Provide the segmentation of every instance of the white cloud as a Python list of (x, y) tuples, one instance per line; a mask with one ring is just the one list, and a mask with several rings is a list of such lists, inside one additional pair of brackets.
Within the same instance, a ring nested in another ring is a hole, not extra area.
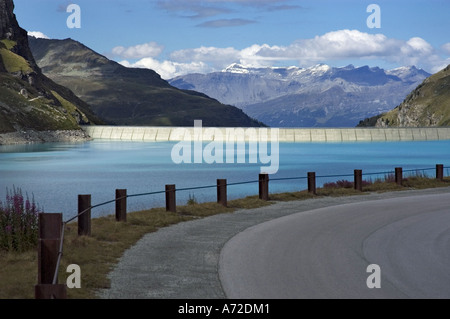
[(443, 45), (441, 46), (443, 47), (441, 47), (444, 52), (449, 55), (450, 55), (450, 42), (448, 43), (447, 43)]
[(202, 62), (180, 63), (166, 60), (161, 62), (153, 58), (149, 57), (148, 58), (144, 58), (134, 63), (130, 63), (130, 62), (126, 60), (119, 62), (121, 64), (126, 67), (141, 68), (146, 68), (151, 69), (158, 73), (163, 79), (168, 79), (173, 78), (177, 76), (192, 73), (206, 73), (214, 71), (210, 66)]
[(421, 38), (417, 37), (413, 37), (415, 38), (412, 38), (406, 42), (407, 46), (414, 52), (420, 52), (423, 54), (428, 54), (432, 53), (433, 49), (433, 47), (431, 45)]
[[(203, 73), (221, 70), (233, 63), (237, 62), (244, 65), (256, 67), (272, 66), (282, 62), (307, 67), (319, 63), (330, 63), (344, 61), (365, 61), (383, 61), (390, 64), (395, 64), (399, 66), (414, 65), (430, 72), (436, 72), (450, 63), (450, 58), (441, 56), (438, 50), (422, 38), (414, 37), (408, 40), (402, 40), (390, 38), (382, 34), (371, 34), (355, 30), (339, 30), (326, 33), (310, 39), (300, 39), (286, 46), (262, 44), (255, 44), (239, 50), (232, 47), (223, 48), (213, 47), (202, 47), (175, 51), (169, 54), (169, 59), (161, 62), (157, 58), (158, 54), (162, 52), (162, 47), (156, 45), (152, 47), (161, 48), (153, 51), (148, 49), (148, 55), (144, 57), (145, 50), (141, 51), (129, 48), (122, 48), (120, 52), (123, 57), (127, 59), (138, 57), (142, 59), (134, 63), (127, 62), (134, 67), (147, 67), (153, 69), (166, 79), (183, 74), (196, 72)], [(450, 52), (450, 42), (441, 47), (441, 51)], [(121, 62), (126, 66), (126, 62)]]
[[(260, 45), (255, 44), (251, 46), (246, 48), (245, 48), (240, 51), (239, 59), (239, 63), (245, 65), (255, 67), (260, 67), (271, 66), (278, 58), (271, 55), (267, 56), (261, 55), (260, 53), (267, 49), (273, 50), (275, 52), (281, 48), (277, 46), (270, 46), (266, 44)], [(283, 58), (279, 59), (282, 60)]]
[(287, 46), (270, 45), (266, 44), (261, 45), (255, 44), (244, 49), (205, 47), (177, 51), (170, 54), (171, 59), (178, 62), (201, 62), (209, 63), (214, 69), (221, 69), (234, 62), (252, 66), (267, 66), (283, 61), (289, 61), (305, 67), (318, 63), (327, 63), (331, 61), (348, 60), (382, 60), (392, 63), (399, 63), (403, 65), (416, 65), (431, 69), (441, 64), (443, 60), (432, 46), (422, 38), (415, 37), (406, 41), (389, 38), (382, 34), (370, 34), (354, 30), (339, 30), (309, 39), (300, 39)]
[(150, 42), (148, 43), (142, 44), (129, 47), (118, 46), (112, 49), (112, 55), (120, 57), (126, 59), (139, 59), (147, 57), (155, 57), (159, 55), (163, 51), (163, 47), (155, 42)]
[(185, 63), (197, 62), (208, 63), (212, 68), (217, 69), (221, 69), (223, 66), (239, 60), (239, 50), (231, 47), (226, 48), (208, 47), (202, 47), (198, 48), (178, 50), (170, 54), (170, 59), (176, 62)]
[(398, 40), (389, 39), (385, 36), (381, 34), (370, 34), (361, 32), (357, 30), (340, 30), (327, 33), (321, 36), (317, 36), (312, 39), (304, 39), (298, 40), (288, 46), (264, 46), (256, 54), (257, 56), (283, 60), (295, 60), (299, 61), (300, 65), (308, 66), (312, 64), (331, 60), (354, 59), (367, 58), (365, 59), (384, 57), (389, 56), (399, 45)]
[(39, 31), (28, 31), (28, 35), (37, 38), (49, 39), (49, 37), (43, 33)]

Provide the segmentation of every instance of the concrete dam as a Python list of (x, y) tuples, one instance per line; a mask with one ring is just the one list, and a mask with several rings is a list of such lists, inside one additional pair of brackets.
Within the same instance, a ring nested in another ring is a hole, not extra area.
[(160, 142), (194, 140), (210, 141), (217, 140), (227, 140), (230, 136), (235, 139), (245, 139), (245, 141), (260, 140), (262, 136), (270, 140), (275, 138), (280, 142), (346, 142), (397, 141), (419, 141), (450, 140), (450, 127), (403, 128), (232, 128), (216, 127), (212, 128), (208, 127), (144, 127), (122, 126), (83, 126), (82, 128), (92, 139), (99, 139), (129, 141)]

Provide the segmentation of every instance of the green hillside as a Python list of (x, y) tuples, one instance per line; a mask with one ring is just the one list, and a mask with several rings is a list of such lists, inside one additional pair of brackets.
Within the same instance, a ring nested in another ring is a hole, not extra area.
[[(88, 105), (80, 101), (66, 89), (62, 88), (34, 71), (25, 59), (9, 50), (2, 39), (0, 46), (0, 95), (0, 133), (13, 132), (19, 130), (27, 130), (32, 129), (40, 131), (51, 130), (73, 130), (80, 129), (79, 124), (86, 124), (90, 123), (90, 119), (86, 114), (95, 118), (90, 110)], [(86, 113), (82, 111), (83, 108), (88, 111)]]

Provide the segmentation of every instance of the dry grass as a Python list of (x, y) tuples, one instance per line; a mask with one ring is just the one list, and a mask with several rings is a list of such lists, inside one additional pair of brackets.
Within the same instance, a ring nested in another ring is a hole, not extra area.
[(13, 299), (34, 298), (34, 285), (37, 281), (37, 252), (33, 250), (24, 253), (8, 252), (0, 252), (0, 299)]
[[(362, 193), (350, 188), (317, 188), (317, 195), (313, 195), (305, 191), (275, 194), (270, 194), (270, 201), (263, 201), (255, 196), (229, 201), (227, 208), (215, 203), (198, 203), (192, 202), (186, 206), (177, 206), (177, 213), (166, 212), (164, 208), (156, 208), (127, 214), (127, 222), (116, 222), (113, 215), (99, 218), (92, 219), (92, 236), (78, 236), (76, 223), (67, 224), (65, 232), (64, 248), (59, 275), (59, 282), (64, 284), (68, 274), (65, 270), (69, 264), (77, 264), (81, 266), (82, 289), (68, 289), (68, 298), (95, 298), (95, 294), (98, 289), (108, 288), (110, 283), (107, 276), (124, 252), (146, 234), (176, 223), (217, 214), (232, 213), (238, 209), (249, 209), (270, 205), (277, 201), (302, 200), (316, 197), (357, 195), (372, 192), (395, 191), (409, 189), (418, 189), (450, 186), (450, 177), (446, 177), (443, 182), (431, 178), (413, 176), (404, 179), (402, 187), (394, 183), (378, 181), (365, 186)], [(24, 253), (0, 252), (0, 299), (27, 299), (34, 298), (34, 286), (37, 281), (37, 254), (35, 249)]]
[[(82, 285), (81, 289), (67, 289), (68, 297), (76, 299), (94, 298), (97, 290), (110, 287), (107, 275), (126, 249), (130, 247), (146, 234), (176, 223), (223, 213), (233, 213), (236, 209), (247, 208), (256, 208), (272, 204), (261, 200), (256, 196), (230, 201), (227, 208), (215, 203), (194, 203), (183, 206), (177, 206), (177, 213), (167, 212), (162, 208), (154, 208), (149, 210), (127, 213), (127, 222), (116, 222), (114, 215), (91, 219), (91, 236), (78, 236), (78, 227), (76, 221), (65, 226), (64, 245), (59, 274), (59, 282), (63, 284), (70, 274), (66, 272), (67, 266), (71, 264), (82, 265), (81, 269)], [(0, 252), (0, 299), (25, 299), (34, 298), (34, 286), (37, 282), (37, 254), (35, 249), (22, 254)]]

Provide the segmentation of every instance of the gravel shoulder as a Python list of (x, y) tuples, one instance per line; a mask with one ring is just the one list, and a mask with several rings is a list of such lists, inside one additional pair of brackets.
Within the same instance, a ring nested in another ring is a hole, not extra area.
[(320, 198), (300, 201), (280, 202), (261, 208), (236, 211), (231, 214), (223, 214), (177, 224), (146, 235), (132, 247), (126, 251), (109, 275), (111, 282), (111, 287), (98, 292), (98, 298), (127, 299), (222, 299), (226, 298), (219, 276), (219, 261), (222, 248), (231, 238), (250, 227), (271, 220), (296, 213), (309, 211), (314, 209), (364, 201), (430, 194), (450, 193), (450, 187), (436, 189), (414, 190), (384, 193), (376, 193), (346, 197)]

